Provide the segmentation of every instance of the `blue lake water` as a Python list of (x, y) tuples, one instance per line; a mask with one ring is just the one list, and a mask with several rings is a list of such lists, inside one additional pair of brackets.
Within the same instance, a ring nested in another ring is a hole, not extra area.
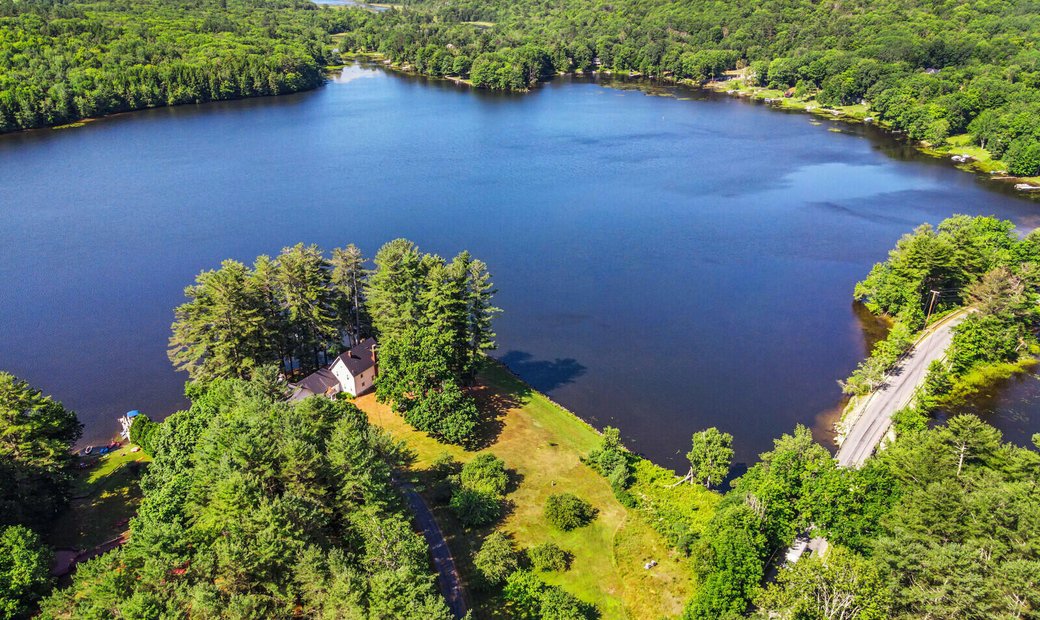
[[(329, 248), (355, 242), (370, 255), (384, 242), (402, 236), (445, 256), (466, 248), (489, 264), (499, 288), (498, 356), (521, 376), (595, 425), (618, 425), (630, 446), (678, 468), (692, 432), (713, 424), (735, 435), (738, 460), (749, 461), (797, 423), (815, 425), (824, 440), (826, 414), (840, 403), (838, 383), (865, 354), (865, 326), (851, 303), (851, 289), (903, 234), (924, 221), (935, 223), (953, 213), (992, 214), (1035, 227), (1039, 205), (914, 151), (868, 127), (851, 127), (696, 91), (665, 89), (670, 98), (563, 78), (523, 96), (503, 96), (352, 66), (323, 89), (284, 97), (159, 109), (109, 118), (74, 129), (0, 136), (0, 367), (26, 379), (78, 410), (91, 443), (112, 435), (118, 414), (135, 407), (158, 417), (183, 406), (183, 375), (174, 372), (165, 354), (172, 312), (196, 273), (230, 257), (246, 261), (300, 241)], [(1040, 427), (1030, 411), (1006, 430), (1018, 441)]]

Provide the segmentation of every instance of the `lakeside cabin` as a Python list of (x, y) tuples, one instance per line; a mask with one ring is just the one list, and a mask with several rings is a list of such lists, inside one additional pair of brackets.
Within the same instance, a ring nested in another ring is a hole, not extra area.
[(292, 391), (289, 401), (296, 402), (313, 395), (321, 395), (331, 398), (341, 392), (357, 396), (370, 390), (378, 373), (377, 354), (377, 342), (369, 337), (337, 357), (327, 368), (320, 369), (295, 384), (290, 384)]

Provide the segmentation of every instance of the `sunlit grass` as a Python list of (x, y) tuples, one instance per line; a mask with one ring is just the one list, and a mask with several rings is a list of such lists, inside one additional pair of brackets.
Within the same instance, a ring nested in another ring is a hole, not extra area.
[(143, 464), (151, 460), (142, 452), (131, 452), (130, 446), (125, 446), (105, 455), (88, 457), (93, 463), (90, 468), (79, 471), (73, 487), (73, 497), (67, 509), (58, 517), (46, 541), (54, 548), (88, 549), (115, 538), (127, 529), (127, 522), (135, 513), (140, 502), (141, 494), (138, 483)]
[[(669, 548), (640, 511), (624, 508), (615, 498), (606, 480), (579, 460), (599, 444), (599, 433), (586, 423), (521, 382), (495, 363), (481, 373), (476, 391), (484, 407), (497, 410), (497, 433), (486, 449), (502, 459), (518, 483), (505, 497), (509, 505), (505, 518), (493, 528), (509, 534), (521, 550), (551, 540), (573, 555), (572, 567), (567, 572), (543, 574), (544, 578), (586, 601), (596, 603), (605, 618), (656, 618), (679, 615), (694, 587), (691, 561)], [(426, 471), (437, 456), (447, 452), (463, 463), (479, 453), (443, 444), (411, 428), (398, 416), (367, 394), (356, 401), (374, 423), (406, 442), (418, 454), (414, 468), (419, 483), (428, 480)], [(592, 503), (599, 513), (591, 525), (564, 533), (549, 526), (542, 514), (545, 499), (552, 493), (571, 492)], [(447, 508), (432, 501), (429, 491), (425, 492), (449, 541), (464, 579), (470, 587), (475, 584), (471, 557), (491, 528), (465, 532)], [(503, 617), (494, 595), (469, 588), (479, 618)], [(704, 497), (698, 519), (708, 520), (717, 495), (690, 488), (688, 492)], [(641, 478), (633, 489), (639, 493), (674, 477), (670, 472), (656, 467), (662, 479)], [(648, 571), (643, 565), (651, 559), (659, 564)]]

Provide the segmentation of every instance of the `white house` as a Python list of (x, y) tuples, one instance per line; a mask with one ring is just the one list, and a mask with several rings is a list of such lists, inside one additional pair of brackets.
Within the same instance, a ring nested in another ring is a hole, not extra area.
[(376, 342), (373, 338), (368, 338), (336, 358), (328, 368), (318, 370), (292, 386), (293, 392), (289, 400), (295, 402), (313, 395), (323, 395), (330, 398), (342, 391), (354, 396), (364, 393), (371, 389), (378, 372)]
[(342, 390), (354, 396), (364, 393), (372, 388), (377, 373), (376, 340), (368, 338), (336, 358), (330, 366), (329, 369), (338, 380)]

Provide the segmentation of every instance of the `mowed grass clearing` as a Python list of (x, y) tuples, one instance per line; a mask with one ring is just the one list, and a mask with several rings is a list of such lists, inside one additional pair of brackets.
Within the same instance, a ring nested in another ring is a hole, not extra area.
[(115, 538), (128, 529), (128, 521), (136, 512), (141, 499), (141, 492), (138, 484), (144, 465), (151, 459), (141, 451), (132, 452), (130, 446), (126, 445), (103, 456), (85, 457), (93, 461), (90, 467), (78, 471), (73, 488), (73, 497), (68, 507), (56, 520), (47, 541), (52, 547), (85, 550)]
[[(508, 618), (496, 594), (479, 590), (471, 558), (487, 534), (496, 529), (509, 534), (519, 550), (552, 540), (574, 556), (568, 572), (540, 574), (546, 580), (597, 606), (604, 618), (657, 618), (678, 616), (695, 587), (691, 561), (668, 547), (662, 537), (650, 527), (642, 511), (625, 508), (616, 500), (606, 480), (579, 460), (599, 445), (599, 432), (523, 383), (498, 364), (489, 364), (479, 377), (476, 391), (483, 409), (495, 415), (484, 450), (474, 452), (442, 443), (412, 428), (370, 393), (355, 400), (373, 423), (406, 442), (417, 455), (413, 470), (418, 487), (423, 491), (445, 533), (466, 586), (476, 618)], [(466, 532), (443, 503), (437, 503), (424, 485), (430, 480), (429, 467), (438, 456), (447, 453), (464, 463), (483, 451), (491, 452), (503, 460), (515, 481), (507, 495), (506, 516), (495, 526)], [(541, 511), (549, 494), (571, 492), (590, 502), (600, 513), (591, 525), (568, 532), (558, 531), (547, 523)], [(701, 521), (710, 518), (714, 494), (707, 494)], [(643, 566), (652, 559), (659, 564), (648, 570)]]

